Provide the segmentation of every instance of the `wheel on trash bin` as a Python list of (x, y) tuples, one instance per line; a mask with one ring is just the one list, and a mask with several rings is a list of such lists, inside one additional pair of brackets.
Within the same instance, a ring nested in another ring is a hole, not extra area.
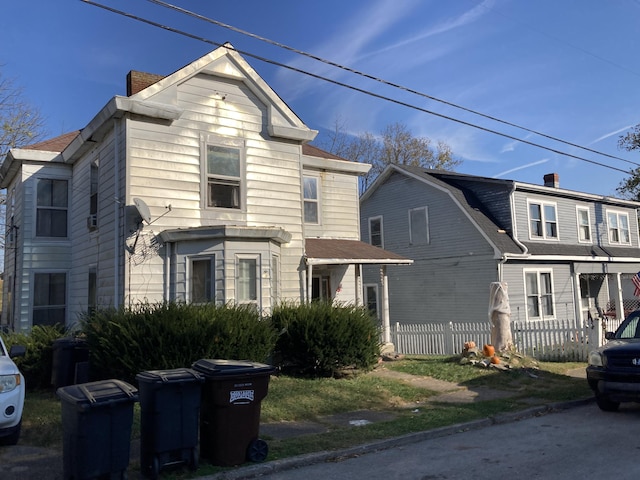
[(247, 457), (250, 461), (255, 462), (261, 462), (265, 460), (268, 454), (268, 444), (264, 440), (260, 439), (254, 439), (250, 444), (247, 451)]

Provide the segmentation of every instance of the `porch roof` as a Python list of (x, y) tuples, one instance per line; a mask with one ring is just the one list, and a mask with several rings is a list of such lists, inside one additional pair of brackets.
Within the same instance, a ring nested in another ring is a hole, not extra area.
[(305, 241), (305, 260), (308, 265), (353, 264), (380, 264), (409, 265), (413, 263), (413, 260), (361, 241), (356, 240), (334, 239), (306, 238)]

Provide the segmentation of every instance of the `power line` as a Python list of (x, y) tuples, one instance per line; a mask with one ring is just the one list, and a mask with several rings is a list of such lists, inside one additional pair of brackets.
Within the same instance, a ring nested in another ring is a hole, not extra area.
[(160, 0), (147, 0), (148, 2), (165, 7), (195, 18), (278, 47), (320, 62), (369, 79), (400, 90), (465, 111), (484, 118), (531, 133), (538, 135), (545, 138), (600, 155), (638, 166), (639, 164), (620, 157), (602, 152), (549, 135), (481, 112), (441, 99), (402, 85), (382, 79), (373, 75), (351, 68), (281, 43), (258, 35), (210, 18), (191, 11)]
[[(280, 63), (246, 51), (236, 49), (228, 44), (223, 44), (150, 20), (89, 0), (80, 0), (85, 3), (96, 6), (128, 18), (197, 40), (219, 47), (224, 47), (237, 52), (245, 56), (273, 65), (284, 68), (358, 92), (366, 95), (429, 114), (464, 125), (539, 148), (564, 156), (572, 158), (630, 175), (632, 172), (576, 155), (565, 152), (488, 128), (433, 111), (402, 101), (398, 100), (338, 81), (294, 67)], [(634, 163), (626, 160), (620, 159), (630, 163)]]

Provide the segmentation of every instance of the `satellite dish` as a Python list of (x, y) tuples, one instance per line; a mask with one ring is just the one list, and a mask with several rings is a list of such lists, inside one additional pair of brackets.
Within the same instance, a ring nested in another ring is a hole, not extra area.
[(133, 198), (133, 201), (138, 212), (141, 217), (147, 224), (151, 224), (151, 217), (149, 208), (143, 200), (139, 198)]

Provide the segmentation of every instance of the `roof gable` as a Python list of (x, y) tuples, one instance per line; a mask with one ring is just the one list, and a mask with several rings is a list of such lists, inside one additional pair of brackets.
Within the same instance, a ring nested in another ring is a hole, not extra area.
[(318, 132), (307, 127), (276, 93), (236, 51), (231, 44), (227, 43), (222, 46), (169, 75), (131, 95), (131, 99), (155, 101), (162, 103), (177, 104), (177, 87), (194, 76), (203, 74), (230, 79), (242, 82), (248, 87), (267, 108), (267, 128), (271, 136), (304, 142), (313, 140)]

